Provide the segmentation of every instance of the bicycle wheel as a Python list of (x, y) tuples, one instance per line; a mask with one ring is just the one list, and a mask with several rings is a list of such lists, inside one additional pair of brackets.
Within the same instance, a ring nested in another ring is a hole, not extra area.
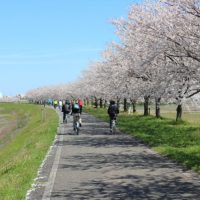
[(117, 133), (116, 132), (116, 125), (114, 125), (113, 128), (113, 134)]
[(115, 134), (116, 132), (116, 123), (114, 119), (112, 120), (111, 129), (111, 133)]
[(79, 135), (79, 124), (80, 123), (76, 122), (76, 134)]

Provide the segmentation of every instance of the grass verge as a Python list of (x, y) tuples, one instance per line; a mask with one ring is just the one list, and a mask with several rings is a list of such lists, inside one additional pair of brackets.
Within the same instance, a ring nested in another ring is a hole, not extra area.
[[(195, 122), (193, 123), (185, 121), (177, 122), (173, 119), (168, 118), (164, 118), (158, 119), (153, 116), (143, 117), (145, 116), (134, 114), (136, 115), (128, 115), (125, 113), (120, 113), (118, 119), (117, 125), (120, 130), (129, 134), (144, 142), (144, 143), (152, 148), (156, 151), (163, 155), (167, 156), (172, 159), (175, 160), (188, 168), (200, 173), (200, 126)], [(88, 107), (89, 108), (85, 108), (85, 111), (95, 116), (104, 120), (104, 121), (108, 121), (108, 117), (105, 109), (96, 109)], [(193, 118), (196, 119), (196, 114)]]
[[(42, 107), (37, 105), (23, 104), (16, 104), (8, 103), (6, 104), (0, 103), (1, 114), (5, 112), (10, 119), (17, 116), (18, 124), (15, 130), (13, 130), (7, 134), (4, 138), (6, 145), (1, 146), (0, 151), (0, 199), (6, 200), (21, 199), (25, 199), (26, 192), (30, 188), (34, 178), (36, 177), (38, 169), (47, 152), (55, 137), (56, 131), (58, 124), (58, 117), (56, 113), (51, 109), (46, 108), (45, 110), (42, 110)], [(42, 113), (46, 112), (46, 118), (42, 117)], [(13, 137), (9, 137), (10, 134)]]

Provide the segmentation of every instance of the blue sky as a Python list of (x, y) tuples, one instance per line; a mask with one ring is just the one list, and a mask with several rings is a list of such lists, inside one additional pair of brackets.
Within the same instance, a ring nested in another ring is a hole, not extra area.
[(100, 52), (112, 41), (117, 41), (114, 27), (110, 24), (110, 20), (122, 17), (126, 18), (130, 7), (133, 3), (141, 2), (141, 0), (9, 0), (3, 1), (0, 2), (0, 92), (4, 95), (9, 95), (23, 94), (29, 90), (39, 87), (71, 82), (77, 80), (82, 70), (86, 69), (90, 62), (100, 59)]

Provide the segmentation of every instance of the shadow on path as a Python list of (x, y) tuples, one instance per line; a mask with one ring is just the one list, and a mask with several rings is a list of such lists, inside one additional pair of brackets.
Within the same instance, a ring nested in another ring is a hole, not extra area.
[(195, 192), (199, 190), (199, 188), (193, 184), (185, 182), (180, 178), (174, 177), (175, 178), (170, 178), (164, 175), (158, 179), (154, 179), (150, 176), (139, 176), (136, 175), (132, 176), (118, 177), (118, 180), (112, 179), (108, 181), (98, 180), (94, 180), (87, 182), (80, 183), (80, 187), (75, 188), (67, 193), (64, 189), (58, 192), (53, 192), (52, 197), (67, 199), (110, 199), (112, 200), (134, 199), (182, 199), (180, 200), (187, 199), (198, 199), (200, 198), (198, 193)]

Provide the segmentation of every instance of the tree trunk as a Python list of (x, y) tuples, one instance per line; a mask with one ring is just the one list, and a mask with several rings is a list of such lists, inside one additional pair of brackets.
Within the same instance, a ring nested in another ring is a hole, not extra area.
[(147, 96), (144, 96), (144, 116), (148, 116), (149, 114), (149, 108), (148, 110), (149, 102), (149, 98), (151, 97)]
[(95, 108), (98, 108), (98, 100), (95, 96)]
[(88, 105), (89, 107), (90, 103), (89, 98), (86, 98), (87, 107)]
[(160, 118), (160, 104), (161, 98), (160, 97), (155, 99), (156, 107), (155, 114), (156, 112), (156, 117), (159, 118)]
[(103, 100), (104, 99), (100, 98), (100, 108), (103, 108)]
[(120, 98), (117, 97), (117, 107), (120, 111)]
[(133, 111), (134, 114), (136, 111), (136, 100), (131, 100)]
[(107, 108), (107, 100), (104, 100), (104, 108)]
[(183, 119), (182, 118), (182, 106), (180, 103), (177, 107), (176, 112), (177, 110), (176, 117), (176, 121)]
[(128, 99), (124, 98), (124, 112), (127, 112), (128, 111), (127, 104), (127, 100)]
[(92, 97), (91, 101), (91, 105), (94, 106), (95, 106), (94, 99)]
[(87, 100), (85, 99), (83, 99), (84, 105), (87, 106)]

